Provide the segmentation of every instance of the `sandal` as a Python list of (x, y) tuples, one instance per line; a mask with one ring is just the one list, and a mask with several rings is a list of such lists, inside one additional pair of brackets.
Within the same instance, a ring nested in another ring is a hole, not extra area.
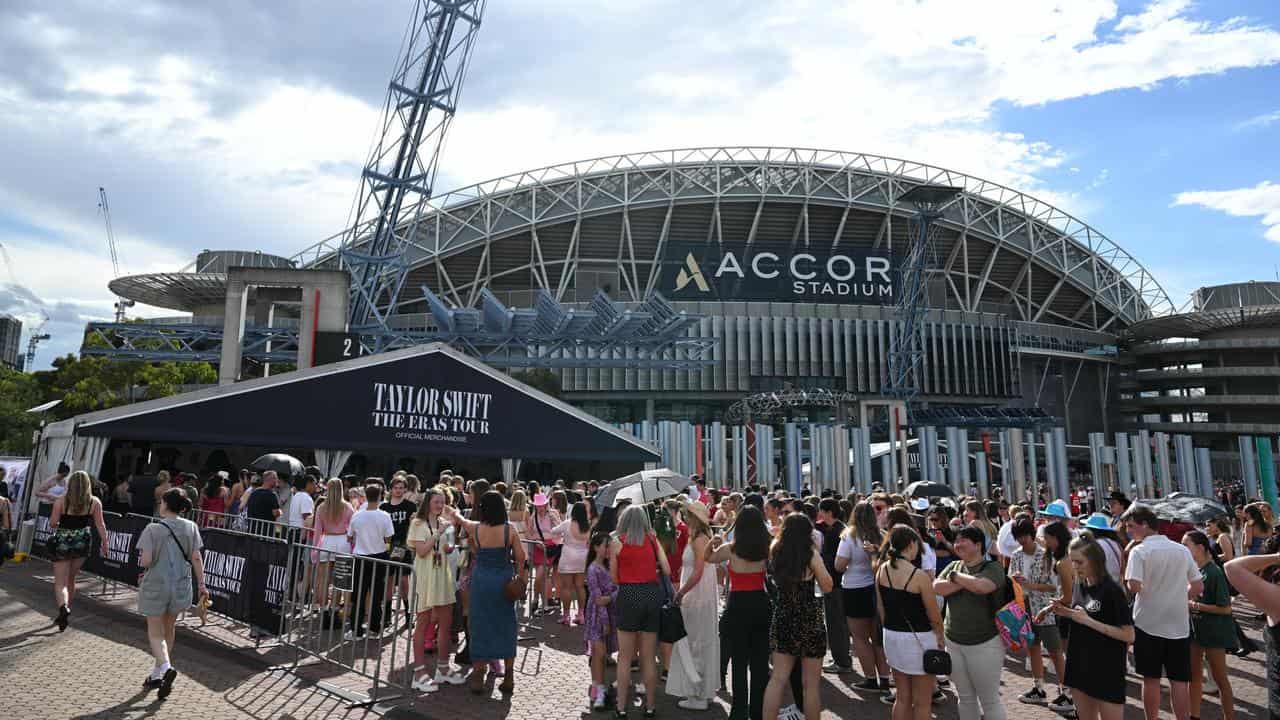
[(508, 675), (503, 679), (498, 688), (501, 693), (505, 695), (511, 695), (513, 692), (513, 677)]
[(468, 678), (467, 683), (468, 688), (473, 694), (480, 695), (484, 694), (485, 690), (485, 681), (486, 669), (482, 668), (472, 672)]

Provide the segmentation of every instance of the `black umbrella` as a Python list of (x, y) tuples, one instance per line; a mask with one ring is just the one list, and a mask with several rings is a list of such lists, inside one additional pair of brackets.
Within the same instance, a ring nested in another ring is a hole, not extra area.
[(1216, 500), (1181, 492), (1176, 492), (1164, 498), (1138, 501), (1138, 503), (1150, 507), (1159, 519), (1201, 525), (1219, 517), (1231, 517), (1229, 510)]
[(939, 483), (924, 481), (918, 481), (912, 483), (906, 487), (906, 493), (908, 497), (916, 498), (923, 497), (954, 497), (955, 493), (949, 486)]
[(274, 471), (282, 478), (287, 479), (302, 476), (305, 471), (303, 463), (293, 456), (283, 453), (269, 453), (258, 458), (251, 463), (251, 468), (261, 472)]

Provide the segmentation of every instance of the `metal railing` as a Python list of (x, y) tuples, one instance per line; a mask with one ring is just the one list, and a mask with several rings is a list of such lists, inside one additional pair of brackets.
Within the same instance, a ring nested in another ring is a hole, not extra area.
[[(372, 686), (366, 694), (333, 683), (319, 682), (319, 688), (348, 699), (354, 706), (372, 704), (409, 691), (413, 680), (413, 626), (416, 616), (412, 562), (393, 561), (386, 557), (357, 555), (290, 540), (291, 569), (283, 607), (282, 642), (295, 651), (294, 668), (306, 657), (317, 658), (368, 680)], [(408, 579), (409, 596), (400, 594)], [(383, 691), (388, 687), (396, 691), (390, 694)]]

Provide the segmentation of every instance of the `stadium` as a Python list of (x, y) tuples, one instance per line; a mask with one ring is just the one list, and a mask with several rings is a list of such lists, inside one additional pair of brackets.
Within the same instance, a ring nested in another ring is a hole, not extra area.
[[(391, 322), (398, 328), (430, 330), (434, 319), (418, 287), (427, 288), (458, 309), (476, 307), (486, 289), (511, 307), (531, 307), (542, 289), (569, 307), (586, 307), (599, 290), (632, 308), (657, 291), (678, 310), (701, 317), (687, 333), (716, 340), (711, 365), (687, 371), (581, 367), (557, 370), (565, 399), (615, 423), (648, 420), (718, 421), (728, 407), (748, 394), (792, 388), (845, 391), (870, 404), (884, 399), (895, 290), (887, 272), (907, 242), (912, 207), (901, 196), (922, 183), (962, 189), (941, 211), (927, 264), (927, 315), (920, 401), (926, 404), (1040, 407), (1069, 423), (1071, 437), (1106, 429), (1105, 393), (1117, 338), (1131, 325), (1172, 310), (1168, 296), (1139, 262), (1097, 230), (1040, 200), (990, 181), (921, 163), (864, 154), (804, 149), (718, 147), (617, 155), (522, 172), (439, 195), (423, 213), (405, 259), (409, 270)], [(299, 268), (332, 267), (338, 261), (341, 237), (334, 237), (293, 257)]]

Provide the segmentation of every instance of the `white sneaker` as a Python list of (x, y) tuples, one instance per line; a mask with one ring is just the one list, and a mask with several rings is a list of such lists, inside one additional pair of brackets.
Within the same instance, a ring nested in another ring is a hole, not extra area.
[(646, 693), (646, 689), (644, 683), (640, 682), (633, 685), (633, 694), (637, 697), (644, 696)]
[(709, 705), (708, 700), (696, 698), (686, 698), (679, 701), (677, 704), (680, 708), (697, 711), (705, 711), (709, 709)]
[(447, 684), (454, 685), (460, 685), (466, 682), (466, 675), (460, 671), (455, 671), (446, 673), (438, 669), (432, 681), (435, 685), (439, 686)]
[(413, 689), (425, 694), (433, 693), (439, 690), (439, 686), (429, 677), (425, 676), (414, 681), (411, 686)]

